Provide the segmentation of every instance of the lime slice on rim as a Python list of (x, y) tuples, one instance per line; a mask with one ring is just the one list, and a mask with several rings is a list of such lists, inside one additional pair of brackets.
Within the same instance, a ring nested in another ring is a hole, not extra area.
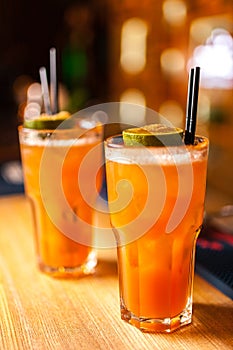
[(133, 128), (127, 129), (123, 131), (123, 138), (125, 146), (141, 146), (139, 145), (148, 146), (172, 146), (184, 144), (182, 139), (183, 135), (183, 130), (180, 128), (170, 127), (166, 125), (162, 124), (152, 124), (141, 127), (137, 128)]
[(48, 129), (53, 130), (57, 128), (60, 124), (70, 117), (70, 113), (69, 113), (65, 111), (62, 111), (58, 113), (53, 115), (42, 114), (34, 119), (29, 119), (24, 120), (23, 126), (26, 128), (40, 130)]

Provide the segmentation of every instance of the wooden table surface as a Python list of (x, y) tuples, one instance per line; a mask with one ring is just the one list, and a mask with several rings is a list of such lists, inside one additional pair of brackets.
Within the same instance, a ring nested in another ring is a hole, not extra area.
[(103, 249), (99, 251), (99, 262), (96, 274), (79, 280), (64, 280), (54, 279), (39, 272), (35, 264), (35, 260), (31, 219), (28, 204), (25, 198), (21, 196), (8, 196), (0, 198), (0, 350), (7, 350), (48, 350), (56, 349), (63, 350), (111, 350), (138, 349), (143, 350), (158, 349), (205, 349), (233, 349), (233, 302), (198, 276), (195, 276), (194, 289), (194, 308), (193, 323), (171, 334), (153, 334), (143, 333), (120, 319), (116, 257), (115, 249), (109, 250)]

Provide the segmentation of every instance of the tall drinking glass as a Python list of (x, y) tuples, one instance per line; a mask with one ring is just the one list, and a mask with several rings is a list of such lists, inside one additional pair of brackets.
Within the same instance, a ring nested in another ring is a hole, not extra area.
[(96, 199), (101, 186), (102, 178), (101, 174), (102, 154), (102, 126), (96, 125), (80, 120), (72, 128), (66, 127), (66, 123), (54, 130), (41, 130), (29, 129), (22, 126), (19, 127), (19, 136), (26, 194), (30, 201), (33, 216), (37, 259), (40, 270), (46, 273), (57, 277), (80, 276), (93, 273), (97, 262), (95, 253), (92, 247), (92, 218)]
[(125, 146), (121, 136), (115, 136), (107, 139), (105, 146), (107, 183), (109, 206), (112, 227), (117, 241), (120, 296), (121, 318), (143, 331), (154, 332), (170, 332), (182, 326), (190, 323), (192, 319), (192, 298), (195, 251), (196, 241), (202, 224), (205, 198), (208, 146), (208, 140), (203, 137), (196, 137), (195, 144), (188, 146), (183, 145), (166, 147)]

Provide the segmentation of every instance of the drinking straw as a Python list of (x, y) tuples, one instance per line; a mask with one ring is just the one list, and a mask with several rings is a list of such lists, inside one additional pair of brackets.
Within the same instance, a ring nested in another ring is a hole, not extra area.
[(196, 125), (197, 115), (198, 95), (199, 91), (200, 69), (200, 67), (195, 67), (190, 70), (189, 78), (188, 91), (187, 102), (186, 115), (186, 119), (185, 132), (184, 141), (186, 145), (194, 144), (195, 138)]
[(50, 115), (52, 114), (51, 109), (50, 99), (49, 94), (48, 83), (47, 79), (46, 68), (45, 67), (41, 67), (39, 71), (40, 75), (41, 85), (43, 97), (44, 105), (45, 110), (46, 114)]
[(51, 106), (52, 114), (56, 114), (58, 111), (58, 100), (57, 81), (56, 62), (56, 50), (55, 48), (51, 48), (50, 51), (50, 90)]

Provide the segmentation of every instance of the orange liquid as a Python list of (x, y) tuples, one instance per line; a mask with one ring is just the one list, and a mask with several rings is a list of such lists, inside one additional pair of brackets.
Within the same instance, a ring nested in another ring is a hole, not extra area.
[[(47, 155), (46, 179), (42, 182), (47, 184), (43, 190), (45, 196), (52, 196), (53, 207), (56, 218), (54, 222), (52, 213), (48, 213), (44, 205), (40, 187), (41, 177), (41, 161), (45, 147), (42, 145), (32, 145), (21, 142), (21, 151), (24, 173), (25, 189), (32, 205), (35, 227), (35, 233), (37, 252), (39, 259), (39, 265), (43, 268), (45, 266), (56, 269), (71, 268), (79, 266), (85, 263), (91, 250), (91, 232), (89, 232), (85, 244), (80, 244), (78, 240), (79, 234), (79, 226), (74, 233), (74, 240), (64, 234), (66, 226), (62, 233), (56, 223), (57, 217), (65, 218), (68, 227), (70, 223), (74, 224), (77, 215), (86, 223), (91, 225), (92, 221), (93, 209), (89, 204), (94, 202), (96, 198), (92, 187), (87, 194), (88, 202), (83, 198), (78, 181), (78, 174), (81, 163), (89, 151), (101, 141), (95, 140), (90, 143), (84, 143), (71, 146), (65, 157), (62, 161), (62, 171), (61, 175), (62, 189), (64, 196), (70, 208), (70, 212), (66, 213), (63, 208), (59, 195), (53, 187), (53, 183), (59, 180), (59, 175), (57, 170), (57, 166), (62, 160), (58, 158), (63, 155), (67, 148), (60, 146), (52, 146)], [(101, 149), (95, 157), (96, 161), (90, 168), (89, 172), (86, 176), (86, 182), (90, 181), (90, 177), (96, 176), (96, 168), (101, 162)], [(100, 169), (97, 174), (95, 183), (96, 187), (95, 190), (100, 190), (102, 178)]]
[[(174, 318), (184, 310), (191, 296), (194, 264), (195, 244), (202, 223), (206, 182), (207, 155), (201, 159), (188, 164), (184, 163), (136, 164), (129, 164), (108, 160), (106, 166), (107, 173), (108, 195), (112, 225), (118, 241), (118, 261), (120, 285), (120, 289), (122, 308), (129, 311), (139, 318), (140, 317), (155, 319)], [(175, 217), (177, 219), (180, 214), (179, 220), (171, 226), (170, 232), (167, 232), (168, 223), (178, 197), (179, 199), (179, 207)], [(155, 214), (155, 219), (147, 226), (148, 220)], [(189, 178), (191, 166), (193, 179)], [(132, 200), (129, 195), (133, 189)], [(122, 178), (128, 182), (121, 183)], [(188, 190), (192, 184), (192, 191)], [(127, 242), (127, 236), (131, 238)]]

